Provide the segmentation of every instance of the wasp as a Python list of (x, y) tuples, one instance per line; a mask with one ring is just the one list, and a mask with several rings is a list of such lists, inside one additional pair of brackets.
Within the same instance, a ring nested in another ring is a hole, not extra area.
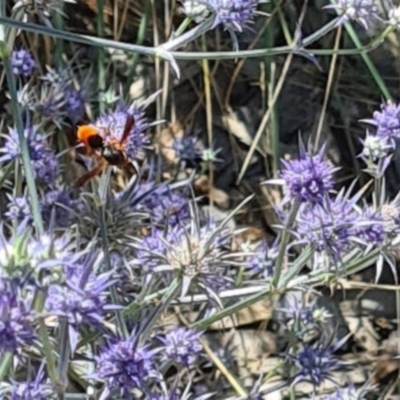
[(85, 146), (87, 155), (96, 157), (98, 161), (98, 165), (78, 179), (73, 187), (81, 187), (94, 177), (100, 174), (109, 166), (114, 166), (121, 167), (128, 163), (129, 161), (125, 151), (126, 143), (133, 128), (135, 123), (134, 117), (128, 114), (122, 135), (119, 139), (113, 135), (111, 129), (98, 128), (98, 127), (91, 125), (83, 125), (78, 127), (77, 134), (77, 140)]

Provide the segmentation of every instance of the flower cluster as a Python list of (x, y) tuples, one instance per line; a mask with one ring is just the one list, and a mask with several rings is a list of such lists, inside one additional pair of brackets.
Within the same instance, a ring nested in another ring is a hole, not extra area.
[(12, 281), (8, 279), (0, 279), (0, 353), (4, 355), (7, 352), (15, 353), (21, 351), (21, 349), (28, 345), (32, 345), (36, 337), (34, 327), (35, 316), (31, 309), (31, 301), (21, 290), (17, 281)]
[(156, 350), (152, 350), (146, 345), (142, 346), (137, 344), (135, 337), (131, 337), (125, 340), (112, 340), (107, 347), (101, 350), (100, 354), (96, 358), (96, 372), (91, 376), (95, 379), (106, 383), (106, 390), (103, 392), (102, 399), (106, 399), (110, 395), (116, 392), (120, 395), (128, 394), (132, 389), (140, 389), (146, 386), (146, 382), (152, 377), (156, 377), (157, 373), (155, 367), (154, 357), (157, 352)]
[(319, 203), (334, 189), (334, 173), (337, 169), (328, 161), (324, 159), (325, 148), (323, 146), (317, 154), (313, 155), (308, 154), (301, 145), (299, 159), (295, 159), (290, 161), (282, 161), (283, 168), (280, 177), (285, 183), (288, 190), (288, 195), (291, 199), (295, 199), (300, 202)]
[(50, 315), (64, 318), (68, 321), (70, 328), (69, 332), (70, 338), (71, 348), (75, 349), (78, 337), (78, 331), (82, 324), (85, 324), (93, 327), (102, 328), (104, 314), (108, 311), (118, 309), (118, 307), (108, 304), (105, 292), (108, 289), (116, 282), (111, 279), (112, 272), (102, 274), (97, 276), (91, 275), (84, 270), (81, 275), (74, 274), (68, 279), (64, 285), (58, 284), (51, 285), (48, 290), (48, 295), (46, 300), (45, 309)]
[(330, 378), (333, 371), (340, 366), (340, 362), (334, 355), (334, 351), (337, 349), (336, 346), (327, 347), (321, 346), (317, 341), (317, 345), (305, 345), (295, 354), (289, 354), (288, 357), (292, 361), (294, 366), (297, 367), (297, 372), (292, 383), (294, 384), (301, 381), (308, 381), (313, 384), (314, 387), (319, 387), (325, 380)]
[(257, 12), (257, 7), (261, 0), (208, 0), (204, 1), (192, 0), (181, 0), (183, 4), (183, 8), (182, 9), (185, 14), (193, 18), (198, 22), (204, 21), (211, 11), (215, 13), (214, 28), (218, 25), (222, 25), (229, 30), (241, 32), (252, 22)]
[[(226, 141), (217, 117), (218, 130), (207, 132), (202, 119), (180, 107), (182, 96), (166, 95), (150, 108), (160, 90), (145, 99), (147, 89), (161, 82), (148, 80), (148, 61), (124, 53), (128, 46), (122, 43), (117, 54), (104, 49), (94, 59), (92, 52), (76, 43), (47, 41), (42, 53), (28, 31), (17, 36), (5, 70), (0, 157), (0, 313), (0, 398), (15, 400), (75, 398), (159, 400), (201, 400), (231, 396), (234, 381), (244, 382), (235, 399), (260, 399), (277, 390), (262, 376), (254, 383), (251, 359), (257, 359), (266, 351), (281, 359), (283, 368), (272, 368), (269, 375), (290, 387), (307, 380), (316, 392), (326, 379), (334, 379), (335, 370), (344, 367), (335, 351), (344, 351), (349, 329), (334, 298), (322, 294), (351, 275), (375, 263), (378, 277), (389, 264), (395, 274), (400, 230), (400, 195), (388, 203), (384, 176), (400, 138), (400, 104), (388, 101), (367, 121), (372, 127), (363, 141), (362, 160), (366, 162), (372, 181), (357, 191), (355, 183), (347, 187), (335, 180), (338, 170), (327, 144), (314, 151), (300, 143), (298, 157), (283, 160), (275, 179), (268, 181), (284, 186), (284, 197), (275, 191), (268, 202), (260, 201), (265, 192), (247, 184), (231, 185), (237, 166), (244, 171), (251, 162), (258, 177), (270, 171), (260, 161), (265, 146), (250, 155), (258, 141), (244, 139), (231, 117), (238, 108), (251, 129), (260, 115), (242, 107), (245, 98), (235, 104), (242, 86), (236, 78), (216, 98), (223, 109), (222, 126), (235, 134)], [(246, 54), (224, 52), (224, 57), (238, 58), (276, 53), (276, 48), (259, 49), (258, 36), (276, 17), (286, 19), (286, 9), (263, 15), (263, 0), (180, 0), (185, 19), (173, 10), (168, 40), (152, 50), (146, 41), (146, 54), (163, 58), (179, 76), (179, 70), (173, 53), (204, 39), (209, 50), (223, 50), (233, 39), (235, 50), (247, 43)], [(386, 26), (383, 37), (399, 26), (398, 6), (381, 11), (376, 0), (335, 0), (328, 8), (339, 16), (305, 37), (296, 29), (293, 46), (279, 47), (278, 52), (289, 50), (315, 60), (308, 50), (314, 43), (346, 21), (356, 21), (368, 29), (378, 20)], [(24, 22), (33, 17), (36, 23), (61, 23), (70, 11), (64, 0), (15, 0), (11, 13)], [(177, 103), (176, 121), (164, 129), (152, 129), (164, 121), (154, 120), (156, 114), (169, 118)], [(351, 397), (364, 392), (349, 387), (329, 395), (326, 399)], [(121, 37), (126, 36), (117, 12), (112, 21)], [(266, 331), (256, 335), (255, 324), (270, 319)], [(223, 67), (213, 71), (217, 84)], [(169, 86), (173, 92), (180, 87), (174, 79)], [(156, 17), (166, 10), (157, 3)], [(218, 364), (230, 372), (221, 375)], [(258, 199), (247, 195), (249, 186)], [(189, 133), (191, 119), (196, 130)], [(30, 48), (20, 47), (22, 42), (31, 44)], [(78, 129), (89, 124), (93, 130)], [(110, 21), (104, 20), (105, 34)], [(132, 20), (129, 9), (126, 20)]]
[(375, 0), (336, 0), (330, 5), (324, 7), (330, 9), (335, 9), (339, 15), (342, 21), (353, 20), (359, 22), (367, 30), (372, 21), (379, 19), (379, 11), (378, 2)]
[(176, 274), (186, 281), (188, 291), (194, 281), (196, 289), (200, 287), (203, 291), (217, 291), (225, 287), (231, 286), (233, 282), (228, 273), (230, 266), (237, 256), (228, 252), (232, 233), (218, 227), (212, 220), (208, 219), (203, 226), (197, 226), (195, 220), (183, 227), (177, 226), (170, 229), (165, 236), (162, 231), (153, 230), (152, 236), (145, 238), (138, 246), (137, 259), (134, 263), (146, 268), (149, 273), (167, 272)]
[(199, 340), (202, 333), (190, 329), (178, 328), (169, 331), (164, 336), (159, 338), (163, 345), (164, 352), (163, 356), (164, 360), (173, 360), (178, 364), (186, 366), (194, 364), (198, 355), (202, 352), (202, 347)]
[(14, 74), (18, 76), (30, 77), (36, 68), (36, 63), (31, 54), (28, 50), (21, 48), (21, 49), (13, 51), (11, 55), (11, 64)]
[[(57, 157), (54, 151), (49, 146), (44, 135), (39, 132), (39, 128), (36, 126), (32, 126), (24, 129), (24, 135), (27, 141), (31, 163), (35, 178), (40, 181), (47, 184), (54, 182), (58, 175), (59, 171), (59, 165)], [(18, 133), (15, 129), (10, 128), (3, 148), (0, 148), (0, 163), (12, 161), (19, 159), (21, 156), (21, 146)]]
[(143, 198), (140, 202), (140, 204), (148, 214), (149, 213), (153, 221), (157, 225), (161, 225), (167, 221), (169, 226), (174, 226), (181, 223), (185, 223), (189, 217), (189, 209), (188, 198), (181, 193), (175, 190), (171, 190), (167, 185), (157, 185), (153, 183), (146, 183), (139, 186), (138, 191), (138, 196), (143, 196)]

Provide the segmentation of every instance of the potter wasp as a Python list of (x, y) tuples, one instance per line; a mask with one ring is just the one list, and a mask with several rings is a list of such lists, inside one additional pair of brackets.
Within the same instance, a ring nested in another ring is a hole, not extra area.
[(115, 136), (110, 128), (100, 128), (93, 125), (83, 125), (78, 127), (77, 134), (77, 139), (85, 148), (87, 155), (96, 157), (98, 162), (97, 166), (78, 179), (74, 186), (76, 187), (80, 187), (84, 185), (93, 178), (101, 173), (109, 166), (114, 166), (121, 167), (127, 164), (131, 160), (129, 160), (125, 151), (127, 141), (131, 132), (135, 124), (134, 116), (128, 114), (126, 121), (121, 137), (119, 139)]

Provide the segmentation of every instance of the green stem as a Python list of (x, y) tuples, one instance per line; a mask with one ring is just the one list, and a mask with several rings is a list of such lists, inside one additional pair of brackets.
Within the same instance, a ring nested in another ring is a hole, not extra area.
[(7, 80), (11, 99), (12, 112), (17, 131), (21, 152), (21, 156), (30, 199), (30, 205), (35, 227), (38, 233), (41, 234), (44, 232), (44, 228), (40, 210), (38, 194), (32, 169), (27, 139), (25, 136), (21, 112), (19, 106), (17, 92), (10, 59), (10, 52), (5, 41), (0, 41), (0, 56), (3, 61)]
[(299, 207), (299, 203), (297, 200), (293, 205), (293, 206), (289, 214), (279, 241), (279, 250), (275, 266), (272, 282), (273, 287), (278, 287), (280, 278), (282, 271), (283, 264), (287, 249), (287, 245), (291, 235), (289, 228), (291, 227), (295, 219)]
[(186, 29), (190, 24), (192, 22), (192, 18), (190, 17), (186, 17), (185, 19), (178, 28), (174, 34), (174, 36), (175, 38), (180, 36)]
[[(100, 46), (97, 50), (97, 67), (98, 89), (99, 95), (98, 99), (99, 103), (99, 109), (100, 113), (103, 113), (105, 109), (105, 105), (103, 96), (105, 88), (105, 70), (104, 66), (105, 60), (104, 48)], [(104, 35), (104, 23), (103, 18), (104, 0), (97, 0), (97, 34), (101, 39)]]
[[(101, 177), (99, 191), (100, 206), (99, 207), (99, 215), (100, 227), (102, 242), (102, 246), (104, 254), (104, 261), (106, 270), (109, 271), (111, 270), (111, 266), (109, 248), (108, 232), (106, 220), (106, 202), (108, 193), (109, 183), (111, 175), (111, 170), (112, 169), (108, 168)], [(116, 310), (115, 313), (117, 322), (121, 335), (126, 338), (128, 335), (128, 331), (124, 320), (122, 311)], [(114, 304), (118, 304), (118, 298), (115, 286), (113, 285), (110, 290), (112, 300)]]
[(6, 352), (3, 356), (3, 357), (0, 364), (0, 381), (3, 381), (5, 376), (8, 374), (8, 371), (12, 363), (13, 358), (13, 354), (9, 352)]

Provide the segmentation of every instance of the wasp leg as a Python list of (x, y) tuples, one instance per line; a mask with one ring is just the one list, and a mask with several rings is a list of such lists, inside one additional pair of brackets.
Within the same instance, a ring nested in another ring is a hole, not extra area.
[(90, 180), (104, 171), (108, 165), (108, 163), (104, 162), (99, 163), (94, 169), (91, 170), (81, 177), (76, 181), (73, 187), (76, 188), (80, 187), (84, 185)]

